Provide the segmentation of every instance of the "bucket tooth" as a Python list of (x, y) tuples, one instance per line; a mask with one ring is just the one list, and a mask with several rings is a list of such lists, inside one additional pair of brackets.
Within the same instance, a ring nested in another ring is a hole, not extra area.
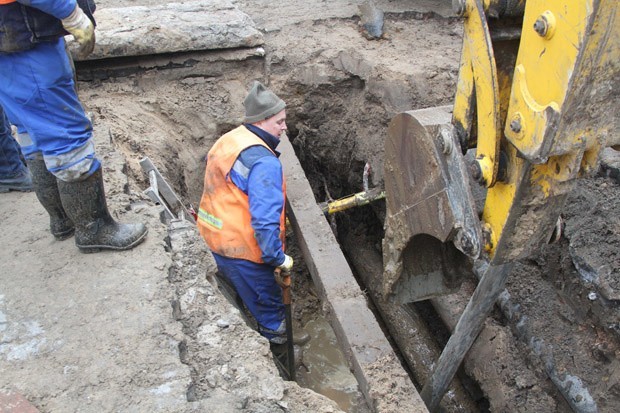
[(401, 113), (391, 121), (385, 147), (384, 171), (387, 211), (383, 244), (384, 273), (383, 278), (383, 292), (386, 297), (401, 303), (418, 301), (452, 292), (459, 287), (463, 277), (471, 273), (472, 260), (480, 256), (482, 245), (481, 228), (470, 187), (465, 161), (451, 122), (451, 107), (438, 107)]

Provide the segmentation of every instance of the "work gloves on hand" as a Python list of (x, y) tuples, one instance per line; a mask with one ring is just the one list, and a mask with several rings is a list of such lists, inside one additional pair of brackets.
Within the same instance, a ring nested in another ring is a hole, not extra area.
[(277, 267), (278, 268), (284, 273), (290, 273), (292, 269), (294, 262), (292, 257), (288, 255), (285, 254), (285, 257), (284, 262)]
[(285, 254), (285, 258), (283, 263), (276, 267), (275, 272), (274, 270), (274, 275), (276, 282), (279, 286), (283, 288), (287, 288), (291, 286), (290, 279), (290, 275), (293, 265), (293, 258)]
[(74, 39), (78, 42), (80, 46), (78, 54), (82, 58), (88, 56), (93, 51), (95, 43), (95, 35), (94, 26), (91, 20), (86, 15), (79, 6), (76, 6), (72, 13), (66, 18), (61, 20), (64, 29), (74, 36)]

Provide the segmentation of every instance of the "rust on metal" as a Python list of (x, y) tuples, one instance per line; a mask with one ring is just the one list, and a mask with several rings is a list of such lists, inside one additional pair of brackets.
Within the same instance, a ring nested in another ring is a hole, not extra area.
[(402, 303), (416, 301), (451, 292), (458, 287), (463, 276), (469, 273), (469, 257), (477, 258), (481, 250), (481, 230), (469, 187), (468, 170), (460, 150), (460, 146), (450, 122), (451, 115), (449, 106), (401, 113), (392, 120), (385, 146), (385, 187), (387, 204), (386, 233), (383, 241), (384, 261), (383, 294), (387, 297)]

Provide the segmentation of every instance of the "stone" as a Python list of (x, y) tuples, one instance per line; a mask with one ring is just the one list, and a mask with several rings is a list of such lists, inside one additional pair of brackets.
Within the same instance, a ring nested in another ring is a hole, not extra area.
[(93, 53), (84, 59), (79, 59), (75, 52), (77, 44), (70, 45), (71, 52), (75, 60), (94, 60), (106, 58), (150, 55), (166, 53), (219, 49), (248, 48), (262, 45), (264, 41), (262, 33), (256, 28), (252, 19), (227, 0), (208, 1), (204, 0), (184, 3), (171, 3), (160, 5), (117, 8), (103, 8), (96, 11), (95, 16), (97, 23), (96, 33), (97, 39)]

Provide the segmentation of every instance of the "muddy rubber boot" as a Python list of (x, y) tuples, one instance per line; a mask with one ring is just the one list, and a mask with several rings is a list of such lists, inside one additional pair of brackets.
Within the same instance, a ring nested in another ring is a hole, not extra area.
[(25, 166), (17, 175), (11, 177), (5, 178), (0, 178), (0, 193), (6, 193), (10, 191), (14, 191), (29, 192), (33, 190), (33, 185), (31, 175)]
[(75, 239), (76, 245), (83, 253), (90, 253), (97, 252), (103, 249), (122, 250), (127, 250), (136, 246), (144, 240), (147, 233), (147, 229), (144, 224), (121, 224), (116, 222), (109, 213), (105, 197), (101, 167), (96, 172), (82, 181), (70, 182), (58, 181), (58, 187), (64, 209), (75, 224)]
[(295, 332), (293, 339), (294, 345), (302, 346), (309, 342), (311, 338), (311, 337), (307, 332), (303, 331), (298, 331), (300, 332)]
[(58, 189), (57, 180), (55, 176), (47, 170), (44, 160), (27, 160), (26, 162), (31, 174), (35, 193), (39, 201), (49, 214), (50, 218), (50, 231), (57, 240), (63, 240), (69, 238), (74, 232), (74, 224), (67, 215), (63, 207)]
[(276, 365), (281, 375), (284, 379), (289, 380), (290, 378), (290, 374), (287, 370), (288, 347), (286, 343), (282, 344), (277, 344), (270, 342), (270, 349)]

